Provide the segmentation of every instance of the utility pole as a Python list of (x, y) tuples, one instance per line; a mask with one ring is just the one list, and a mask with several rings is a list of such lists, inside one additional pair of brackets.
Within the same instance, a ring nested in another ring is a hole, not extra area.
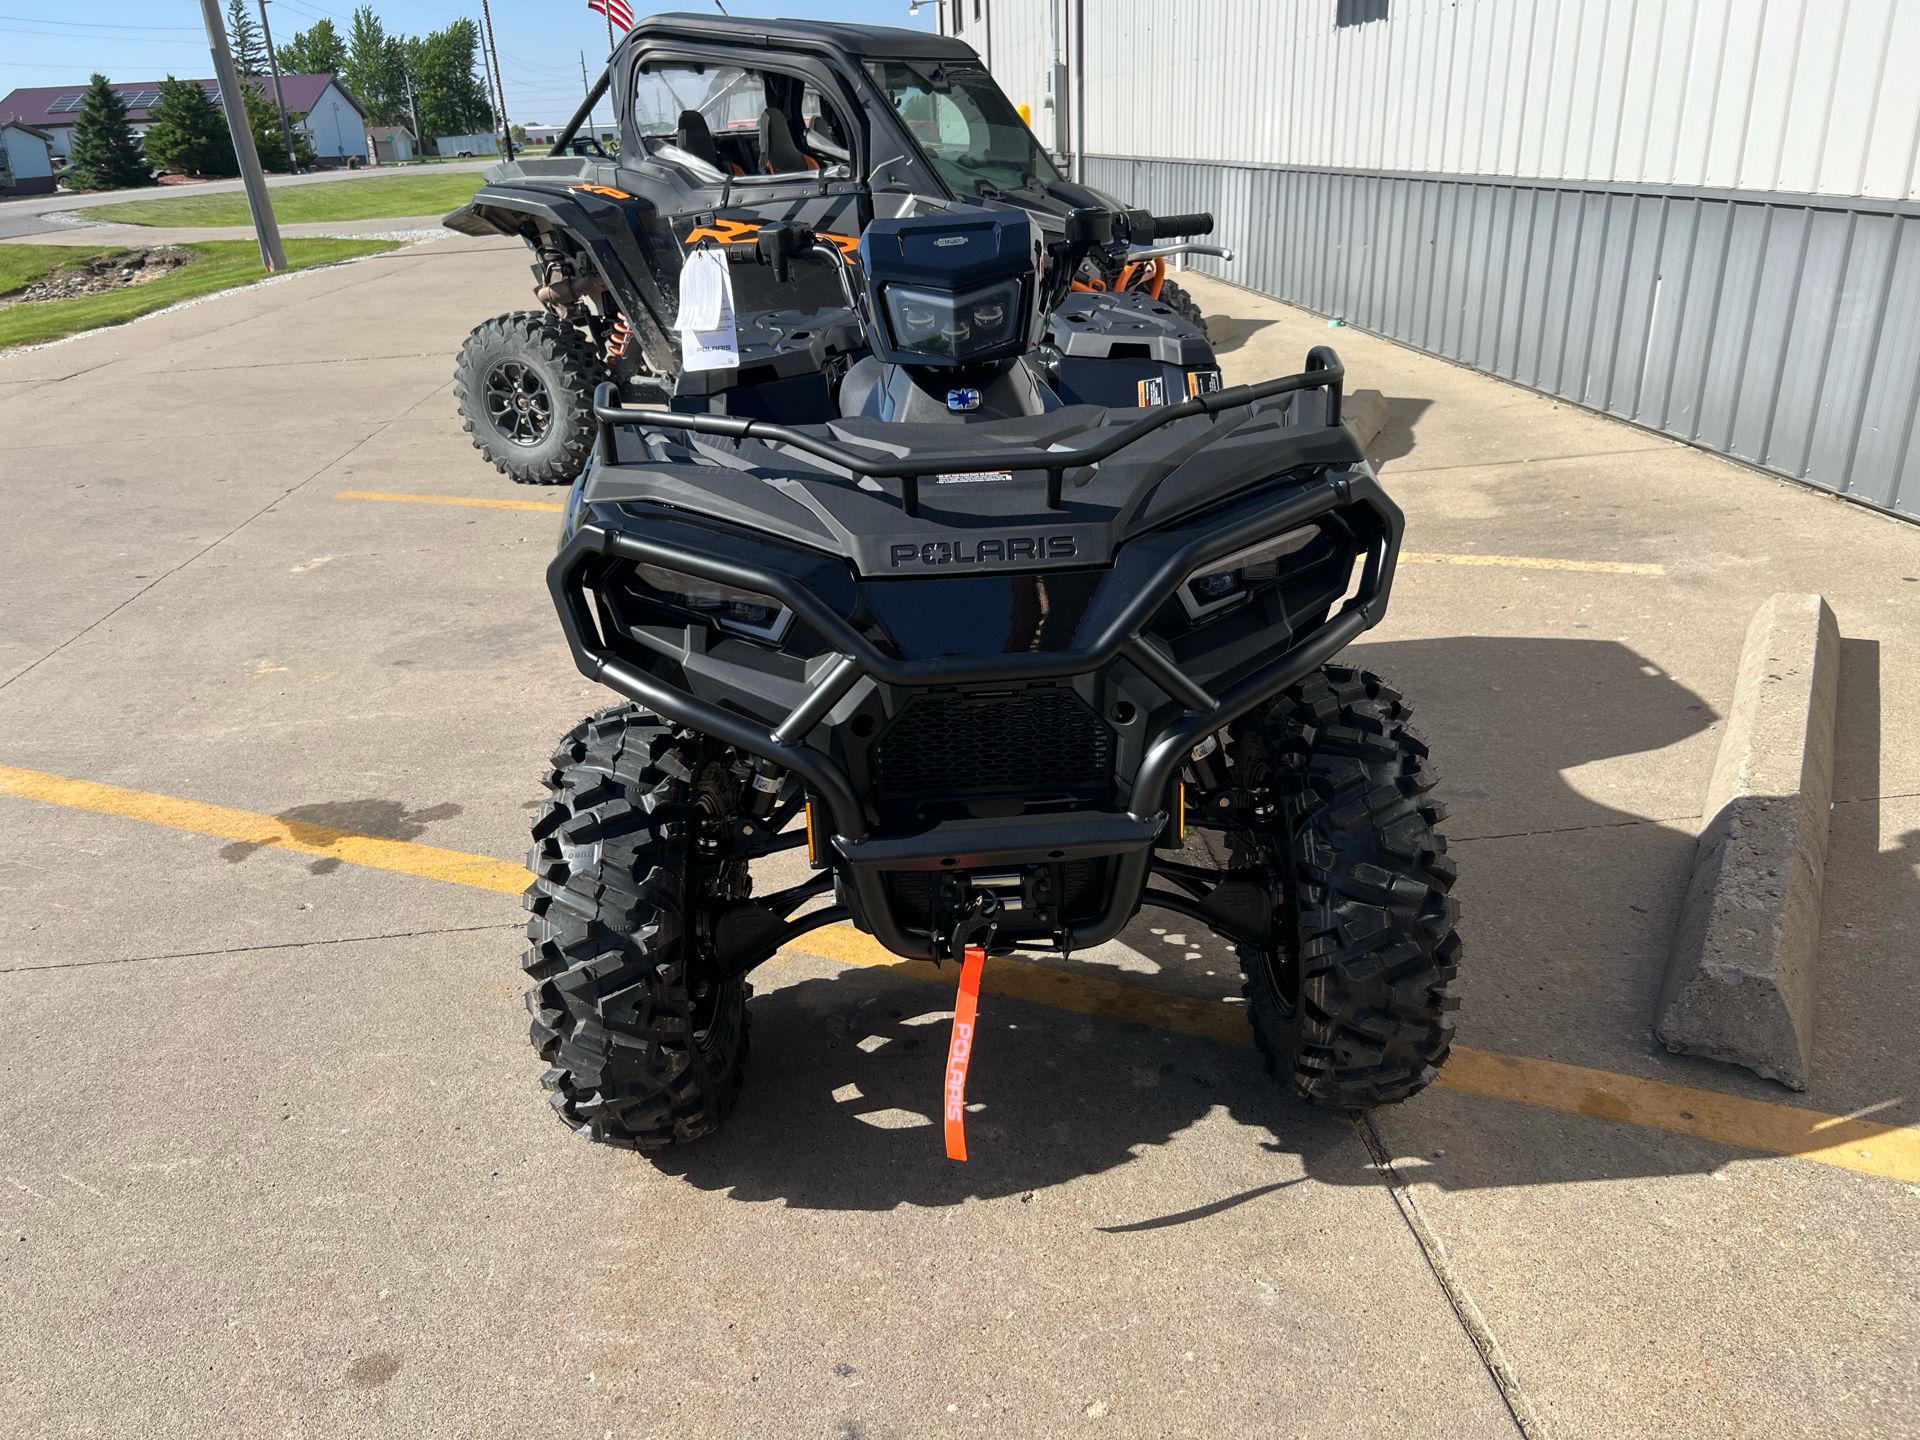
[[(584, 49), (580, 53), (580, 60), (584, 95), (591, 95), (591, 89), (588, 78), (588, 73), (584, 56)], [(598, 140), (597, 127), (597, 120), (594, 112), (590, 107), (589, 116), (590, 136), (596, 141)]]
[(274, 46), (268, 14), (269, 0), (260, 0), (260, 12), (265, 43), (267, 49), (274, 86), (274, 97), (278, 111), (284, 147), (286, 152), (289, 174), (297, 173), (296, 153), (289, 119), (282, 93), (281, 75)]
[(416, 158), (424, 152), (424, 140), (419, 117), (417, 85), (410, 70), (406, 74), (410, 114), (413, 122), (413, 136)]
[(271, 273), (286, 270), (287, 262), (247, 115), (245, 101), (216, 0), (200, 0), (212, 58), (222, 94), (228, 125), (258, 240), (263, 267)]
[[(480, 56), (483, 80), (489, 106), (493, 116), (497, 119), (501, 112), (501, 108), (494, 90), (493, 76), (488, 57), (483, 34), (480, 49)], [(464, 133), (478, 133), (471, 130), (471, 115), (465, 117), (467, 129)]]
[(506, 113), (503, 83), (501, 77), (488, 0), (481, 0), (485, 44), (491, 60), (494, 78), (494, 87), (499, 100), (498, 114), (504, 139), (506, 159), (510, 162), (515, 158), (511, 133), (511, 126)]

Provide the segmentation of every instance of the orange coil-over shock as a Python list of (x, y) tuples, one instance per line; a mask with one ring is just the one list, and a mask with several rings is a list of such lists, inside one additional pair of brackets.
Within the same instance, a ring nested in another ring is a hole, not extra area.
[(624, 315), (617, 315), (606, 343), (605, 360), (609, 365), (624, 356), (633, 338), (632, 329)]

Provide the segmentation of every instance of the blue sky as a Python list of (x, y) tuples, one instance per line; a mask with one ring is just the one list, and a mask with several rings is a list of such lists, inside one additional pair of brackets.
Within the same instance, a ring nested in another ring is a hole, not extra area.
[[(210, 76), (212, 72), (197, 0), (89, 0), (83, 5), (50, 6), (43, 0), (0, 0), (0, 97), (17, 87), (80, 84), (96, 69), (115, 79), (150, 80), (167, 75)], [(581, 0), (490, 0), (509, 111), (517, 122), (557, 123), (569, 117), (581, 97), (580, 52), (585, 49), (590, 70), (605, 59), (605, 22)], [(933, 5), (926, 5), (917, 19), (908, 19), (908, 0), (723, 0), (730, 14), (826, 18), (933, 29)], [(480, 0), (375, 0), (373, 7), (389, 30), (423, 34), (463, 14), (478, 19)], [(270, 15), (277, 42), (327, 15), (344, 35), (353, 0), (272, 0)], [(657, 11), (712, 9), (711, 0), (656, 4), (634, 0), (636, 16)], [(223, 14), (228, 0), (217, 0)]]

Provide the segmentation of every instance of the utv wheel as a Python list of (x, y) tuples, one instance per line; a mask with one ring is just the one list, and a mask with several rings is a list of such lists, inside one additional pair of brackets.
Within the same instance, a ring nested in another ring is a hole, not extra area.
[(1208, 333), (1203, 314), (1198, 304), (1182, 287), (1171, 281), (1164, 281), (1158, 298), (1159, 302), (1169, 307), (1193, 325), (1204, 337)]
[(1408, 724), (1409, 708), (1378, 675), (1329, 665), (1236, 726), (1231, 755), (1238, 784), (1261, 775), (1278, 799), (1278, 812), (1266, 829), (1228, 837), (1237, 864), (1267, 865), (1286, 892), (1280, 945), (1270, 950), (1240, 947), (1250, 1022), (1270, 1072), (1303, 1098), (1332, 1108), (1359, 1109), (1406, 1099), (1432, 1081), (1447, 1056), (1454, 1029), (1457, 903), (1448, 897), (1456, 871), (1436, 827), (1445, 810), (1427, 797), (1435, 784), (1425, 744)]
[(459, 353), (454, 388), (464, 427), (475, 445), (500, 471), (521, 484), (571, 484), (584, 467), (597, 433), (592, 413), (592, 392), (605, 373), (582, 335), (573, 327), (542, 311), (518, 312), (486, 321), (472, 332)]
[(627, 704), (602, 711), (576, 726), (558, 748), (545, 781), (549, 796), (534, 823), (529, 865), (537, 877), (527, 892), (530, 1039), (549, 1067), (543, 1077), (553, 1107), (570, 1127), (596, 1140), (647, 1150), (693, 1140), (712, 1132), (734, 1107), (747, 1050), (749, 985), (721, 975), (704, 936), (712, 897), (746, 895), (746, 866), (715, 855), (702, 842), (702, 820), (724, 817), (735, 798), (729, 767), (711, 744)]

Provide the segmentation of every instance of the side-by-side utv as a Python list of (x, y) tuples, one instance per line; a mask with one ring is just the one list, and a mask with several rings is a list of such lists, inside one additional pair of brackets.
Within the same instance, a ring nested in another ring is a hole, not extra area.
[[(600, 82), (548, 156), (501, 165), (448, 224), (465, 234), (518, 236), (531, 248), (538, 308), (489, 319), (473, 331), (458, 360), (455, 394), (473, 443), (503, 472), (523, 483), (571, 483), (593, 442), (592, 392), (611, 381), (628, 399), (668, 398), (677, 409), (808, 422), (831, 419), (837, 378), (863, 357), (863, 334), (830, 266), (813, 255), (797, 258), (793, 283), (772, 287), (763, 275), (739, 277), (735, 297), (741, 363), (724, 374), (685, 370), (674, 335), (685, 255), (698, 246), (750, 247), (765, 222), (797, 222), (828, 238), (854, 261), (866, 225), (966, 203), (1020, 206), (1055, 239), (1074, 212), (1097, 208), (1116, 217), (1110, 236), (1087, 252), (1040, 342), (1067, 362), (1055, 377), (1067, 397), (1135, 407), (1181, 399), (1218, 379), (1194, 303), (1165, 277), (1167, 257), (1185, 251), (1226, 252), (1190, 239), (1211, 230), (1210, 216), (1150, 216), (1064, 179), (973, 51), (961, 41), (909, 30), (673, 13), (643, 19), (621, 43)], [(574, 134), (608, 93), (622, 133), (616, 155)]]
[[(1385, 614), (1403, 525), (1341, 417), (1344, 374), (1332, 351), (1316, 347), (1302, 372), (1227, 389), (1171, 364), (1190, 383), (1153, 403), (1102, 403), (1080, 391), (1075, 362), (1115, 364), (1048, 343), (1075, 303), (1114, 302), (1070, 287), (1132, 218), (1091, 202), (1054, 221), (994, 196), (903, 204), (831, 178), (792, 198), (800, 220), (761, 222), (751, 244), (731, 243), (721, 214), (685, 243), (753, 302), (755, 341), (721, 389), (643, 408), (606, 379), (591, 403), (592, 441), (548, 579), (577, 666), (624, 699), (577, 725), (555, 752), (533, 832), (528, 1007), (553, 1106), (569, 1125), (598, 1140), (650, 1149), (698, 1139), (733, 1109), (746, 1057), (751, 970), (813, 927), (848, 920), (900, 956), (936, 963), (1025, 950), (1075, 953), (1114, 939), (1144, 906), (1208, 926), (1238, 948), (1253, 1035), (1284, 1086), (1313, 1102), (1350, 1109), (1399, 1100), (1427, 1085), (1447, 1056), (1457, 998), (1454, 879), (1425, 746), (1399, 691), (1339, 653)], [(552, 249), (555, 284), (581, 284), (580, 252), (669, 243), (632, 219), (626, 199), (587, 195), (600, 221)], [(755, 864), (785, 853), (803, 880), (756, 892)], [(756, 155), (744, 125), (716, 153), (745, 171)], [(813, 288), (825, 282), (843, 331), (817, 330)], [(825, 63), (802, 74), (828, 95), (839, 79)], [(877, 126), (855, 148), (863, 173), (875, 157)], [(960, 1112), (949, 1065), (947, 1122)]]

